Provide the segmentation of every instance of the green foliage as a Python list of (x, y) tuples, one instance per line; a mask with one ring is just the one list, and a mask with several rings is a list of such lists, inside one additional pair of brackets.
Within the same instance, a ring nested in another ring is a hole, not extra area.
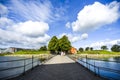
[(90, 47), (90, 50), (93, 51), (93, 47)]
[(53, 51), (57, 50), (57, 46), (56, 45), (58, 41), (57, 37), (55, 36), (53, 36), (50, 41), (48, 45), (48, 50)]
[(113, 52), (120, 52), (120, 46), (118, 45), (113, 45), (111, 49)]
[(66, 51), (70, 50), (71, 46), (71, 42), (69, 41), (67, 36), (64, 35), (59, 41), (59, 47), (62, 51)]
[(56, 36), (53, 36), (48, 45), (48, 50), (49, 50), (53, 53), (55, 53), (55, 51), (64, 51), (68, 52), (69, 49), (70, 51), (71, 45), (70, 41), (69, 41), (67, 36), (64, 35), (62, 38), (58, 39), (57, 38)]
[(89, 51), (89, 47), (87, 47), (86, 46), (85, 51)]
[(47, 51), (47, 47), (45, 46), (41, 46), (43, 47), (40, 47), (39, 51)]
[(108, 49), (107, 46), (103, 45), (105, 46), (101, 46), (102, 51), (103, 50), (107, 50)]
[(85, 50), (83, 48), (79, 48), (79, 51), (82, 52)]

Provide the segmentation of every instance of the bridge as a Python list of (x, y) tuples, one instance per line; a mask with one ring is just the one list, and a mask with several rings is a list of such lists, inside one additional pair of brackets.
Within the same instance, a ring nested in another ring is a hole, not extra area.
[(42, 65), (38, 66), (32, 70), (27, 71), (24, 75), (19, 76), (15, 78), (9, 79), (10, 80), (103, 80), (103, 79), (97, 76), (93, 73), (88, 70), (81, 65), (77, 63), (73, 60), (66, 56), (62, 56), (58, 55), (52, 58)]

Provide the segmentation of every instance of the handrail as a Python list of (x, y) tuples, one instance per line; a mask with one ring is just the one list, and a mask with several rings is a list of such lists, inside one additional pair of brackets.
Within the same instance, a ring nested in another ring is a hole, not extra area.
[[(115, 79), (114, 77), (110, 77), (106, 76), (100, 74), (100, 70), (102, 70), (112, 72), (116, 74), (120, 75), (120, 70), (113, 69), (104, 67), (97, 66), (96, 67), (95, 62), (93, 64), (89, 62), (88, 63), (89, 57), (88, 59), (86, 55), (85, 60), (81, 59), (83, 58), (77, 58), (77, 62), (81, 64), (83, 66), (89, 70), (94, 72), (96, 75), (106, 78)], [(90, 66), (93, 67), (93, 70), (90, 69)], [(72, 58), (74, 57), (70, 56), (68, 56)], [(83, 63), (78, 62), (81, 61)], [(76, 58), (75, 56), (74, 58)], [(94, 58), (93, 60), (95, 60)], [(109, 62), (108, 60), (107, 62)], [(118, 80), (117, 78), (116, 80)], [(97, 58), (97, 60), (98, 60), (98, 59)], [(101, 61), (101, 60), (100, 59), (100, 61)]]
[(94, 66), (100, 69), (109, 71), (114, 72), (120, 74), (120, 70), (112, 69), (110, 68), (100, 67), (89, 63), (80, 59), (79, 60), (92, 66)]
[[(22, 64), (18, 66), (11, 67), (7, 68), (9, 67), (1, 69), (0, 68), (0, 72), (14, 69), (22, 68), (24, 70), (21, 72), (19, 72), (13, 75), (13, 74), (5, 76), (0, 77), (0, 80), (4, 80), (15, 77), (17, 75), (25, 74), (26, 71), (32, 69), (36, 66), (40, 64), (39, 63), (40, 59), (38, 58), (44, 58), (48, 59), (52, 57), (52, 55), (46, 55), (48, 56), (44, 55), (40, 55), (38, 56), (33, 56), (30, 58), (26, 58), (14, 60), (4, 61), (0, 61), (0, 63), (16, 62), (21, 61), (22, 61)], [(28, 67), (30, 64), (31, 67), (27, 69), (26, 70), (27, 65)], [(31, 62), (26, 62), (28, 60)], [(35, 65), (33, 64), (36, 63)]]
[[(19, 68), (23, 68), (24, 70), (20, 73), (19, 73), (19, 75), (26, 72), (26, 66), (31, 65), (33, 66), (31, 68), (30, 69), (40, 64), (36, 63), (38, 64), (34, 66), (32, 65), (37, 62), (40, 61), (35, 57), (32, 56), (32, 58), (27, 58), (14, 60), (4, 61), (0, 61), (0, 63), (13, 62), (22, 61), (24, 63), (22, 64), (19, 66), (18, 66), (7, 68), (0, 69), (0, 72), (3, 71), (15, 69)], [(5, 80), (10, 77), (17, 75), (18, 75), (18, 73), (16, 73), (16, 74), (4, 77), (1, 77), (0, 79)], [(32, 60), (28, 63), (26, 63), (27, 60)], [(35, 58), (35, 62), (34, 60)], [(28, 70), (29, 70), (29, 69), (28, 68)]]

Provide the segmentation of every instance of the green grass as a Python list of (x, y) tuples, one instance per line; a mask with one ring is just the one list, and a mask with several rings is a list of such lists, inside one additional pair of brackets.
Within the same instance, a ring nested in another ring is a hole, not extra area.
[(23, 50), (19, 51), (13, 54), (49, 54), (49, 51), (42, 51), (32, 50), (28, 50), (24, 51)]
[(75, 54), (79, 57), (86, 57), (87, 55), (88, 58), (101, 59), (107, 59), (111, 57), (120, 57), (120, 52), (114, 52), (103, 50), (92, 50), (94, 51), (90, 51), (78, 52), (78, 54)]
[(10, 56), (8, 55), (12, 56), (13, 54), (13, 56), (18, 55), (33, 55), (46, 54), (50, 54), (50, 52), (48, 51), (43, 51), (31, 50), (23, 50), (13, 53), (8, 53), (0, 54), (0, 56)]
[(120, 54), (120, 52), (114, 52), (103, 50), (92, 50), (94, 51), (90, 51), (78, 52), (78, 54)]

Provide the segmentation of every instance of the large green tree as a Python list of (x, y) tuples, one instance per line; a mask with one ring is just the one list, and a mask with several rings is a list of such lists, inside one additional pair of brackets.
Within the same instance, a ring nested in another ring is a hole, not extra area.
[(70, 50), (71, 46), (71, 42), (69, 41), (68, 37), (64, 35), (61, 39), (59, 39), (58, 45), (60, 46), (58, 47), (61, 51), (65, 51), (66, 53)]
[(111, 49), (113, 52), (120, 52), (120, 45), (113, 45)]
[(53, 36), (48, 44), (48, 50), (52, 51), (51, 52), (51, 53), (55, 53), (56, 49), (57, 51), (57, 46), (56, 45), (58, 41), (58, 38), (55, 36)]
[(105, 46), (101, 46), (102, 51), (103, 50), (107, 50), (108, 49), (107, 46), (103, 45)]

